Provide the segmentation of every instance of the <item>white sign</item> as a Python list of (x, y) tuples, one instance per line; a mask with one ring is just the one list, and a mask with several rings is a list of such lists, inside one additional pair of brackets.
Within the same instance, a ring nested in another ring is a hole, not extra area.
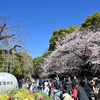
[(9, 90), (11, 90), (17, 87), (18, 87), (18, 83), (16, 77), (13, 75), (9, 73), (4, 72), (0, 72), (0, 93), (4, 93), (8, 91)]

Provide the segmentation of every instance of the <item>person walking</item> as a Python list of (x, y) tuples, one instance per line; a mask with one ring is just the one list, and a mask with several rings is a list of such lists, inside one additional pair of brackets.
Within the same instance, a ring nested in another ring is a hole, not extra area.
[(73, 82), (72, 85), (73, 89), (72, 93), (73, 91), (73, 96), (74, 100), (78, 100), (76, 99), (81, 100), (89, 100), (86, 94), (84, 89), (76, 82)]
[(67, 90), (70, 95), (72, 96), (72, 82), (70, 78), (66, 78), (64, 84), (63, 88)]

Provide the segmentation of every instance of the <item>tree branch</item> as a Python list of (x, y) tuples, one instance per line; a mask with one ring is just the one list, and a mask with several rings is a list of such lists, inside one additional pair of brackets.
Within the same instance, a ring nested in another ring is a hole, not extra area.
[(14, 47), (9, 50), (9, 52), (16, 51), (16, 47), (22, 48), (20, 47), (22, 46), (16, 45)]
[(6, 23), (4, 23), (3, 27), (1, 24), (0, 29), (0, 37), (3, 31), (6, 26)]
[(9, 38), (15, 35), (16, 34), (13, 34), (9, 36), (0, 36), (0, 40), (2, 40), (8, 38)]

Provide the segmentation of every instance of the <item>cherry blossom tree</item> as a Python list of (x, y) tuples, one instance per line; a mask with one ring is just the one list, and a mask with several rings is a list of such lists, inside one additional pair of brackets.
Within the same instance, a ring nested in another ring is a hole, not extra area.
[(44, 71), (43, 70), (42, 76), (49, 76), (55, 74), (55, 73), (59, 75), (60, 77), (62, 74), (73, 75), (78, 75), (83, 71), (87, 71), (93, 74), (99, 73), (100, 71), (100, 32), (98, 31), (94, 32), (92, 31), (88, 31), (86, 30), (82, 31), (76, 30), (76, 31), (70, 34), (67, 34), (65, 38), (63, 40), (59, 39), (56, 44), (57, 48), (56, 46), (57, 49), (51, 53), (48, 57), (44, 58), (44, 65), (42, 67)]

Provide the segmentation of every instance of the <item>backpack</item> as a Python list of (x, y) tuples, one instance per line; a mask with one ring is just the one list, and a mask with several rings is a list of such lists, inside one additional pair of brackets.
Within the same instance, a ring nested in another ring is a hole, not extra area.
[(73, 98), (75, 94), (75, 97), (77, 97), (76, 100), (78, 100), (78, 89), (77, 91), (76, 87), (74, 87), (73, 92), (74, 93), (75, 93), (74, 95), (73, 93)]
[(51, 82), (51, 87), (54, 88), (54, 82)]
[(55, 87), (58, 88), (60, 87), (60, 82), (61, 81), (57, 80), (55, 82)]

